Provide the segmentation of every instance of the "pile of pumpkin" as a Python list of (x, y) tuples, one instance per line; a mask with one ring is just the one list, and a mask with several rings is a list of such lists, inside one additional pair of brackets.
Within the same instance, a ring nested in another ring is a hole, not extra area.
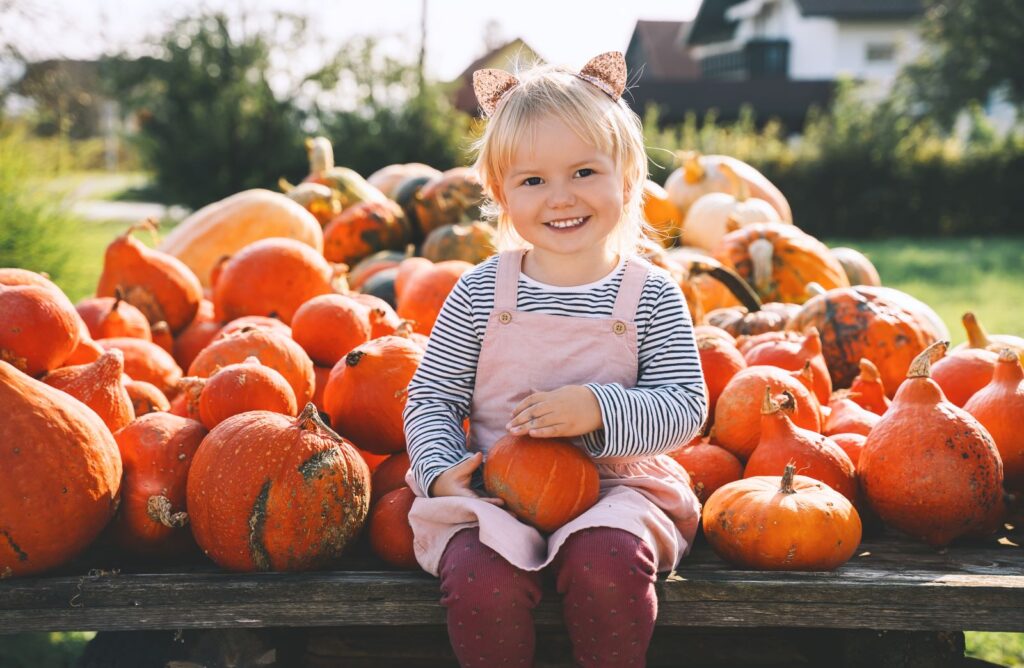
[[(75, 305), (47, 277), (22, 269), (0, 269), (0, 464), (9, 483), (0, 487), (0, 577), (35, 574), (68, 562), (103, 533), (127, 553), (168, 557), (199, 548), (219, 565), (234, 570), (301, 570), (333, 565), (362, 532), (383, 560), (415, 569), (407, 517), (413, 496), (404, 481), (409, 465), (401, 419), (405, 394), (441, 305), (460, 275), (493, 252), (494, 229), (479, 220), (480, 185), (465, 168), (440, 172), (424, 165), (394, 165), (366, 178), (334, 164), (329, 141), (310, 141), (311, 175), (285, 194), (248, 190), (198, 210), (151, 249), (132, 235), (152, 224), (133, 225), (108, 246), (96, 295)], [(749, 554), (755, 541), (741, 517), (744, 476), (772, 475), (761, 506), (827, 493), (823, 522), (839, 523), (835, 495), (903, 531), (938, 545), (967, 532), (992, 530), (1001, 518), (1002, 472), (1020, 490), (1024, 447), (1011, 422), (1024, 411), (1019, 339), (987, 335), (969, 319), (970, 347), (951, 352), (927, 370), (948, 332), (927, 305), (878, 283), (863, 255), (838, 256), (789, 222), (784, 197), (751, 168), (726, 158), (690, 156), (662, 190), (649, 183), (645, 212), (658, 234), (647, 255), (678, 279), (692, 307), (713, 415), (703, 440), (672, 453), (689, 471), (698, 494), (707, 502), (706, 533), (729, 535)], [(722, 548), (728, 560), (757, 567), (832, 567), (838, 557), (790, 557), (783, 566), (757, 563)], [(790, 460), (800, 476), (781, 477)], [(848, 527), (843, 550), (857, 547)], [(806, 504), (791, 512), (810, 517)], [(746, 188), (769, 199), (745, 197)]]

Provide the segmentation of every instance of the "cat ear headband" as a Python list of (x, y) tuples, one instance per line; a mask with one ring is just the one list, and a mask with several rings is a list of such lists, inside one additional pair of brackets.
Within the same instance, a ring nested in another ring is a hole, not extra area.
[[(622, 53), (614, 51), (598, 55), (589, 61), (575, 76), (599, 88), (614, 101), (618, 101), (625, 88), (626, 80), (626, 63)], [(520, 82), (515, 76), (501, 69), (484, 69), (473, 72), (473, 82), (474, 92), (486, 117), (491, 117), (506, 93), (517, 86)]]

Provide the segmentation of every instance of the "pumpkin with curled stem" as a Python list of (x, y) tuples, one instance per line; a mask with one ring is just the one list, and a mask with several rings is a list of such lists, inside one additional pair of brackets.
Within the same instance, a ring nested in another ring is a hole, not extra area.
[(848, 499), (824, 483), (802, 475), (795, 475), (795, 466), (787, 464), (782, 476), (756, 476), (730, 483), (718, 489), (704, 505), (702, 524), (705, 536), (717, 555), (731, 564), (761, 570), (832, 570), (849, 560), (860, 545), (862, 530), (860, 516)]
[(756, 223), (726, 234), (714, 248), (713, 255), (725, 265), (735, 270), (757, 293), (763, 302), (803, 303), (808, 298), (807, 285), (812, 282), (820, 284), (826, 290), (839, 287), (848, 287), (850, 283), (842, 267), (822, 242), (791, 225), (776, 223)]

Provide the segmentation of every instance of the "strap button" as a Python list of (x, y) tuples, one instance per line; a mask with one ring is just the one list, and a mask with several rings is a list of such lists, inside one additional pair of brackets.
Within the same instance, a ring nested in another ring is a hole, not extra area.
[(512, 314), (506, 311), (501, 313), (498, 317), (499, 322), (503, 324), (509, 324), (512, 320)]
[(613, 326), (613, 332), (617, 335), (622, 335), (626, 332), (627, 328), (625, 323), (621, 321), (616, 321)]

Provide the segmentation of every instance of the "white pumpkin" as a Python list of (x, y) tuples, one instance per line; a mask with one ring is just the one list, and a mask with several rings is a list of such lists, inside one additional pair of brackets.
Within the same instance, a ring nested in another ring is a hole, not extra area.
[(719, 165), (720, 171), (733, 183), (733, 194), (714, 192), (700, 196), (688, 210), (683, 225), (682, 236), (683, 244), (713, 251), (721, 238), (730, 231), (753, 223), (766, 222), (784, 222), (774, 207), (768, 202), (760, 198), (750, 197), (747, 184), (738, 177), (729, 165)]
[(719, 167), (725, 165), (731, 168), (738, 178), (748, 185), (751, 195), (769, 202), (776, 210), (783, 221), (792, 222), (792, 213), (788, 202), (780, 190), (760, 172), (752, 166), (736, 158), (724, 155), (703, 155), (696, 151), (685, 151), (678, 154), (681, 166), (670, 174), (665, 182), (664, 187), (673, 203), (678, 207), (684, 216), (695, 201), (704, 195), (712, 192), (733, 193), (734, 189), (731, 181)]

